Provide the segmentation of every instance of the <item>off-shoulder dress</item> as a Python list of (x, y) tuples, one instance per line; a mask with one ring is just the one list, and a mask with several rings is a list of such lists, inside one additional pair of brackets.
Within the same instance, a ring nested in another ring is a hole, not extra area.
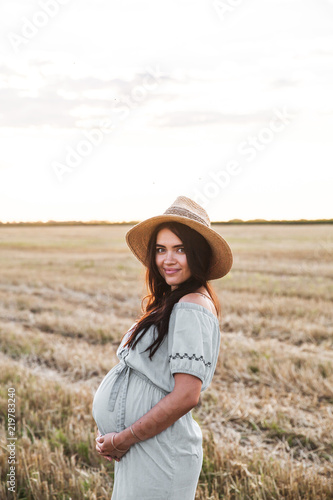
[[(220, 343), (219, 321), (215, 315), (203, 306), (193, 302), (179, 302), (174, 305), (170, 317), (168, 334), (151, 360), (145, 349), (150, 345), (155, 334), (155, 326), (151, 326), (133, 350), (123, 347), (134, 325), (127, 332), (117, 350), (119, 363), (111, 369), (103, 379), (94, 396), (92, 413), (100, 433), (119, 432), (134, 423), (146, 413), (174, 388), (174, 373), (188, 373), (202, 380), (202, 391), (206, 390), (211, 382), (216, 366)], [(201, 429), (190, 411), (165, 430), (151, 438), (133, 445), (120, 461), (115, 463), (115, 476), (111, 500), (194, 500), (203, 458)]]

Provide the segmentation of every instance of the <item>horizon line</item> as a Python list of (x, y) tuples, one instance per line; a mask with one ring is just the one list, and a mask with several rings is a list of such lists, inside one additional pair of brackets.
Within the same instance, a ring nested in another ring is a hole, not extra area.
[[(83, 220), (74, 220), (58, 221), (53, 219), (46, 221), (18, 221), (4, 222), (0, 221), (0, 226), (35, 225), (43, 226), (78, 225), (135, 225), (143, 221), (119, 221), (97, 220), (81, 221)], [(261, 224), (287, 224), (326, 223), (333, 223), (333, 219), (265, 219), (260, 218), (256, 219), (250, 219), (246, 220), (242, 219), (231, 219), (227, 221), (211, 221), (211, 224), (252, 224), (256, 223)]]

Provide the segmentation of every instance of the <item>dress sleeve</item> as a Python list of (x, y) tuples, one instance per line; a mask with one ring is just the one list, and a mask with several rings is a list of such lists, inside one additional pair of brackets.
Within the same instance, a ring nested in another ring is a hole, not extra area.
[(211, 382), (215, 369), (218, 356), (220, 341), (220, 333), (217, 320), (202, 306), (196, 304), (183, 302), (176, 304), (170, 318), (168, 340), (168, 354), (171, 373), (185, 373), (193, 375), (201, 379), (203, 384), (201, 390), (205, 390)]
[(121, 342), (117, 349), (116, 356), (117, 354), (118, 359), (122, 360), (124, 352), (125, 352), (127, 351), (127, 347), (124, 347), (125, 342), (127, 341), (133, 328), (134, 328), (137, 322), (134, 322), (130, 328), (123, 337)]

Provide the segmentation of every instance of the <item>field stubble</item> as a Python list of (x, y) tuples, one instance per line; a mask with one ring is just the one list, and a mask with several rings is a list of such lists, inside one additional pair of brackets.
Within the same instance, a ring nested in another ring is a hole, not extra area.
[[(215, 226), (233, 247), (234, 265), (229, 275), (214, 284), (222, 305), (220, 356), (213, 381), (193, 413), (203, 429), (205, 458), (196, 496), (196, 500), (235, 499), (333, 499), (332, 475), (333, 471), (333, 324), (332, 309), (333, 287), (333, 229), (331, 225), (299, 226), (258, 226)], [(145, 293), (143, 286), (144, 271), (125, 245), (126, 226), (70, 227), (0, 227), (0, 282), (1, 444), (0, 465), (1, 475), (0, 498), (7, 498), (6, 477), (8, 470), (6, 444), (7, 387), (16, 387), (17, 446), (16, 499), (110, 499), (112, 488), (113, 466), (97, 457), (94, 447), (95, 427), (91, 412), (93, 394), (104, 375), (117, 361), (115, 353), (120, 339), (140, 313), (140, 301)]]

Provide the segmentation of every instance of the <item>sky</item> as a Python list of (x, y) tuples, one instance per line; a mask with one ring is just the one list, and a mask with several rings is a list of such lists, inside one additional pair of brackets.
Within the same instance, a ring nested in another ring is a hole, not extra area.
[(134, 221), (161, 214), (181, 195), (191, 197), (206, 209), (212, 221), (239, 219), (305, 219), (332, 218), (333, 156), (333, 0), (152, 0), (124, 0), (120, 2), (76, 0), (2, 0), (0, 10), (2, 22), (0, 52), (0, 222), (24, 221), (73, 220)]

